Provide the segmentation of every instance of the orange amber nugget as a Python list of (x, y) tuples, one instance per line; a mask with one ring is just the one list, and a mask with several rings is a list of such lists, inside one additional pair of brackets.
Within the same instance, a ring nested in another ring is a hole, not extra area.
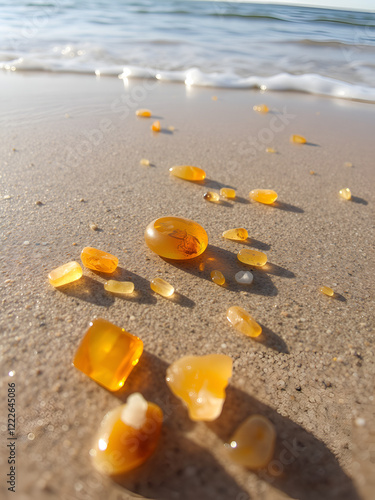
[(115, 256), (103, 251), (90, 247), (85, 247), (81, 253), (81, 259), (84, 266), (90, 269), (100, 272), (106, 273), (110, 273), (114, 272), (118, 265), (118, 258)]
[(146, 109), (140, 109), (136, 111), (136, 116), (141, 117), (151, 117), (152, 114), (150, 110)]
[(334, 296), (334, 290), (331, 288), (326, 286), (322, 286), (319, 290), (320, 290), (320, 292), (326, 295), (331, 297)]
[(203, 227), (191, 220), (183, 218), (170, 216), (160, 218), (150, 223), (147, 227), (145, 233), (145, 242), (150, 249), (161, 257), (178, 260), (184, 260), (196, 257), (204, 252), (208, 244), (208, 239), (207, 234)]
[(90, 327), (87, 331), (77, 351), (73, 361), (74, 366), (95, 381), (109, 390), (114, 391), (118, 390), (122, 387), (133, 368), (138, 362), (143, 350), (143, 342), (137, 337), (127, 332), (123, 329), (103, 319), (99, 318), (90, 323)]
[(211, 278), (214, 283), (221, 286), (225, 284), (225, 278), (221, 271), (217, 270), (213, 270), (211, 273)]
[(241, 424), (234, 434), (230, 442), (225, 445), (229, 456), (236, 463), (251, 469), (257, 469), (266, 467), (271, 460), (274, 454), (276, 435), (275, 429), (273, 425), (267, 418), (260, 415), (252, 415)]
[(352, 198), (351, 192), (349, 188), (344, 188), (339, 191), (339, 195), (342, 196), (340, 197), (346, 200), (351, 200), (351, 196)]
[(211, 421), (217, 418), (221, 413), (225, 398), (225, 389), (232, 374), (232, 359), (228, 356), (221, 354), (212, 354), (203, 356), (186, 356), (171, 364), (167, 370), (166, 380), (172, 392), (183, 401), (188, 408), (189, 416), (192, 420), (198, 421), (200, 420)]
[(51, 271), (48, 276), (49, 281), (52, 286), (57, 287), (70, 283), (77, 280), (82, 277), (82, 269), (78, 262), (72, 261), (61, 266)]
[(266, 189), (254, 189), (256, 190), (252, 190), (249, 194), (249, 196), (252, 200), (265, 204), (271, 204), (275, 202), (278, 196), (276, 192), (272, 190)]
[(263, 104), (259, 105), (257, 105), (253, 106), (253, 110), (259, 113), (268, 113), (269, 109), (267, 105)]
[(228, 309), (227, 314), (227, 319), (235, 329), (244, 334), (250, 337), (257, 337), (261, 334), (262, 330), (261, 326), (257, 323), (247, 311), (238, 306), (233, 306)]
[(298, 135), (293, 135), (290, 137), (290, 141), (293, 143), (298, 144), (305, 144), (307, 142), (305, 137)]
[(246, 229), (244, 228), (234, 228), (223, 232), (222, 235), (224, 238), (237, 241), (245, 241), (248, 237), (248, 233)]
[(163, 417), (162, 410), (155, 404), (146, 401), (140, 393), (133, 393), (128, 398), (126, 404), (122, 405), (107, 413), (102, 421), (92, 448), (89, 452), (95, 467), (99, 472), (112, 476), (125, 473), (143, 464), (154, 452), (158, 443), (161, 431)]
[(267, 262), (267, 258), (266, 254), (260, 251), (249, 249), (242, 249), (238, 252), (237, 256), (238, 260), (243, 263), (248, 265), (262, 267), (260, 266), (264, 266)]
[(208, 201), (216, 203), (220, 201), (220, 198), (218, 194), (217, 193), (208, 191), (203, 196), (206, 201)]
[(160, 121), (156, 120), (158, 121), (153, 122), (152, 127), (151, 125), (151, 130), (155, 132), (160, 132), (161, 130), (161, 126)]
[(199, 167), (186, 165), (180, 166), (174, 166), (169, 169), (169, 172), (176, 177), (186, 180), (191, 181), (201, 181), (205, 179), (206, 175), (205, 171)]
[(221, 188), (220, 191), (220, 196), (230, 199), (232, 199), (236, 197), (236, 192), (234, 189), (230, 188)]

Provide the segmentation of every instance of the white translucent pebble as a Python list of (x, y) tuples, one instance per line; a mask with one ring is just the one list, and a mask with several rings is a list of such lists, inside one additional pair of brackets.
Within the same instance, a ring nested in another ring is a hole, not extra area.
[(246, 285), (250, 285), (253, 281), (253, 274), (249, 271), (240, 271), (235, 274), (235, 279), (237, 283)]
[(146, 415), (148, 407), (148, 403), (140, 393), (134, 393), (128, 397), (126, 404), (121, 414), (121, 420), (127, 425), (135, 429), (140, 429), (144, 424), (146, 420)]
[(212, 394), (205, 386), (208, 384), (204, 384), (204, 385), (197, 394), (195, 393), (191, 394), (191, 399), (192, 403), (195, 407), (195, 411), (197, 416), (201, 420), (205, 420), (210, 421), (216, 419), (221, 413), (224, 402), (224, 398), (218, 398), (212, 395)]

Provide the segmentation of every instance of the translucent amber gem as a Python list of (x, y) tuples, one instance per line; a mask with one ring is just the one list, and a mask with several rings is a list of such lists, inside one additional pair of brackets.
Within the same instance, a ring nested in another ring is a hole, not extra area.
[(150, 223), (147, 227), (145, 233), (145, 240), (148, 247), (154, 252), (162, 257), (171, 259), (182, 260), (190, 259), (196, 257), (204, 252), (208, 244), (208, 239), (207, 234), (203, 227), (191, 220), (177, 217), (162, 217)]
[(290, 141), (293, 143), (298, 144), (305, 144), (306, 142), (306, 138), (302, 136), (298, 135), (293, 135), (290, 137)]
[(239, 241), (243, 241), (247, 239), (248, 237), (248, 233), (246, 229), (242, 228), (236, 228), (234, 229), (230, 229), (226, 231), (223, 232), (222, 236), (227, 239)]
[(276, 436), (276, 432), (274, 426), (266, 417), (259, 415), (252, 415), (241, 424), (232, 437), (229, 443), (225, 445), (230, 458), (236, 463), (251, 469), (257, 469), (266, 467), (271, 460), (274, 454)]
[(134, 284), (133, 282), (121, 281), (110, 280), (104, 284), (104, 286), (105, 290), (111, 293), (112, 293), (120, 295), (127, 295), (133, 293), (134, 289)]
[(353, 164), (350, 162), (345, 162), (344, 165), (346, 167), (353, 167)]
[(173, 295), (174, 291), (174, 287), (169, 283), (163, 279), (158, 277), (151, 280), (150, 285), (151, 288), (154, 292), (159, 294), (165, 297), (169, 297)]
[(211, 278), (214, 283), (220, 285), (224, 285), (225, 283), (225, 278), (221, 271), (215, 270), (211, 272)]
[(242, 249), (238, 252), (237, 257), (240, 262), (253, 266), (264, 266), (267, 262), (267, 256), (263, 252), (255, 250), (249, 249)]
[(267, 147), (266, 150), (267, 153), (276, 153), (276, 150), (275, 149), (271, 147)]
[(151, 117), (152, 114), (150, 110), (148, 109), (140, 109), (136, 111), (136, 116), (141, 117)]
[(161, 127), (160, 120), (159, 122), (158, 120), (154, 122), (151, 127), (151, 130), (155, 132), (159, 132), (161, 131)]
[(259, 105), (257, 105), (253, 106), (253, 110), (259, 113), (268, 113), (269, 109), (267, 105), (263, 104)]
[(72, 261), (61, 266), (51, 271), (48, 276), (49, 282), (52, 286), (57, 287), (70, 283), (79, 279), (83, 275), (82, 269), (79, 263)]
[(347, 200), (351, 200), (351, 196), (352, 198), (351, 192), (349, 188), (344, 188), (339, 191), (339, 195), (344, 199)]
[(250, 337), (257, 337), (261, 334), (262, 330), (261, 326), (257, 323), (247, 311), (238, 306), (233, 306), (228, 309), (227, 314), (227, 319), (235, 329), (244, 334)]
[(191, 419), (196, 421), (200, 420), (211, 421), (217, 418), (221, 413), (225, 398), (225, 389), (232, 374), (232, 359), (228, 356), (221, 354), (213, 354), (202, 356), (186, 356), (171, 364), (167, 370), (166, 380), (173, 393), (182, 400), (187, 407)]
[(235, 279), (237, 283), (245, 285), (250, 285), (253, 281), (253, 274), (249, 271), (240, 271), (235, 274)]
[(150, 166), (150, 161), (147, 159), (141, 159), (140, 162), (141, 165), (144, 166)]
[(126, 404), (119, 406), (106, 414), (102, 421), (90, 453), (94, 466), (100, 472), (112, 476), (125, 473), (144, 463), (154, 452), (158, 443), (161, 431), (163, 417), (162, 410), (155, 404), (146, 401), (140, 393), (134, 393), (128, 397)]
[(110, 273), (114, 272), (118, 265), (118, 258), (106, 252), (90, 247), (85, 247), (81, 253), (81, 259), (85, 267), (99, 272)]
[(252, 200), (265, 204), (271, 204), (275, 202), (278, 196), (276, 192), (272, 190), (266, 189), (254, 189), (256, 190), (252, 190), (249, 194), (249, 196)]
[(320, 292), (326, 295), (331, 297), (334, 296), (334, 290), (331, 288), (326, 286), (322, 286), (320, 289)]
[(186, 165), (180, 166), (174, 166), (169, 169), (169, 172), (173, 175), (179, 178), (190, 181), (201, 181), (205, 179), (206, 175), (205, 171), (199, 167)]
[(236, 192), (234, 189), (228, 188), (221, 188), (220, 191), (220, 196), (227, 198), (232, 199), (236, 197)]
[(76, 352), (73, 362), (74, 366), (101, 385), (111, 391), (116, 391), (122, 387), (133, 368), (138, 362), (143, 350), (143, 342), (137, 337), (127, 332), (123, 329), (103, 319), (99, 318), (92, 322)]
[(219, 194), (218, 194), (214, 192), (209, 192), (211, 191), (207, 192), (203, 196), (206, 201), (215, 202), (221, 201), (220, 200)]

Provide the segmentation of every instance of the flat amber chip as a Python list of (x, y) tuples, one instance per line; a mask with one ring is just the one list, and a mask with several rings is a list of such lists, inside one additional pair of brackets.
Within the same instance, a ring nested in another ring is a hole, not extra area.
[(148, 109), (140, 109), (136, 111), (136, 116), (141, 117), (151, 117), (152, 114), (150, 110)]
[(71, 261), (51, 271), (48, 276), (49, 282), (52, 286), (57, 287), (70, 283), (77, 280), (82, 277), (83, 272), (81, 267), (79, 263), (75, 261)]
[(236, 196), (236, 192), (234, 189), (230, 188), (221, 188), (220, 191), (220, 196), (230, 199), (234, 199)]
[(95, 381), (106, 388), (111, 391), (117, 391), (122, 387), (133, 368), (138, 362), (143, 350), (143, 342), (137, 337), (127, 332), (123, 329), (103, 319), (99, 318), (91, 322), (90, 326), (77, 350), (73, 362), (74, 366)]
[(174, 166), (169, 169), (169, 172), (174, 176), (185, 180), (192, 181), (201, 181), (205, 179), (206, 175), (205, 171), (199, 167), (187, 165), (182, 165), (180, 166)]
[(326, 286), (322, 286), (320, 289), (320, 292), (328, 296), (333, 297), (334, 295), (334, 290), (331, 288)]
[(104, 284), (104, 286), (105, 290), (111, 293), (118, 295), (128, 295), (133, 293), (134, 291), (134, 283), (129, 281), (120, 281), (110, 280)]
[(253, 110), (259, 113), (268, 113), (269, 109), (267, 105), (263, 104), (259, 104), (261, 105), (255, 105), (253, 106)]
[(100, 250), (90, 247), (85, 247), (81, 253), (81, 259), (84, 266), (92, 270), (105, 273), (110, 273), (114, 272), (118, 265), (118, 258), (115, 256), (104, 251)]
[(257, 337), (261, 334), (262, 330), (261, 326), (255, 321), (249, 313), (242, 308), (238, 306), (233, 306), (228, 309), (227, 314), (227, 318), (231, 325), (238, 331), (250, 337)]
[(305, 137), (302, 137), (304, 136), (294, 134), (294, 135), (291, 136), (290, 139), (291, 142), (297, 144), (305, 144), (307, 142)]
[(222, 235), (225, 239), (228, 239), (238, 241), (245, 241), (248, 237), (248, 231), (244, 228), (233, 228), (235, 229), (230, 229), (223, 232)]
[(265, 265), (267, 262), (267, 258), (266, 254), (260, 251), (249, 249), (242, 249), (238, 252), (237, 256), (238, 260), (243, 263), (252, 266), (256, 266), (260, 267)]
[(249, 196), (252, 200), (265, 204), (271, 204), (276, 200), (278, 196), (276, 192), (272, 190), (266, 189), (254, 189), (256, 190), (252, 190), (249, 194)]
[(184, 260), (194, 258), (201, 254), (206, 250), (208, 243), (208, 237), (204, 228), (194, 221), (183, 218), (170, 216), (157, 219), (148, 225), (145, 232), (145, 242), (150, 249), (161, 257), (177, 260)]
[(169, 297), (173, 295), (174, 293), (174, 287), (169, 283), (165, 280), (159, 277), (155, 277), (157, 278), (152, 279), (150, 283), (150, 286), (152, 290), (160, 295), (165, 297)]

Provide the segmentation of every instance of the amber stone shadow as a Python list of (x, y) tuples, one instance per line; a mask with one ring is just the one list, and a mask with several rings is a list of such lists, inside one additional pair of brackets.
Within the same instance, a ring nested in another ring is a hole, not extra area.
[(270, 262), (268, 262), (263, 266), (258, 268), (257, 267), (255, 271), (251, 271), (253, 272), (270, 274), (272, 275), (290, 279), (295, 278), (295, 274), (293, 272), (286, 269)]
[(355, 203), (364, 205), (368, 205), (368, 202), (364, 199), (356, 196), (352, 196), (350, 201), (354, 202)]
[(338, 301), (343, 302), (347, 302), (347, 299), (342, 295), (336, 292), (335, 292), (333, 297), (332, 298)]
[[(237, 240), (230, 240), (232, 243), (242, 245), (249, 246), (256, 249), (263, 251), (268, 251), (272, 247), (268, 244), (255, 239), (251, 237), (249, 237), (245, 240), (241, 240), (243, 241)], [(239, 246), (238, 251), (241, 249)]]
[(273, 204), (269, 205), (268, 206), (279, 209), (280, 210), (286, 211), (294, 213), (304, 213), (304, 211), (302, 208), (289, 204), (279, 201), (275, 201)]
[(262, 331), (261, 336), (251, 339), (262, 344), (269, 348), (281, 353), (287, 354), (291, 353), (290, 352), (287, 345), (283, 339), (273, 331), (271, 329), (260, 323), (261, 328), (262, 326)]
[(82, 300), (99, 306), (108, 307), (114, 303), (114, 297), (110, 296), (104, 289), (103, 284), (93, 278), (86, 276), (82, 276), (79, 280), (55, 289), (71, 297), (73, 299)]
[(282, 416), (275, 410), (235, 387), (229, 386), (226, 391), (227, 395), (222, 414), (216, 421), (206, 424), (209, 429), (217, 434), (223, 442), (228, 442), (236, 429), (247, 417), (253, 414), (260, 414), (266, 416), (275, 425), (277, 436), (276, 447), (273, 459), (266, 468), (256, 471), (248, 471), (248, 475), (255, 474), (262, 480), (267, 482), (292, 498), (303, 500), (360, 500), (360, 497), (350, 477), (344, 472), (335, 456), (324, 443), (302, 427), (288, 418)]

